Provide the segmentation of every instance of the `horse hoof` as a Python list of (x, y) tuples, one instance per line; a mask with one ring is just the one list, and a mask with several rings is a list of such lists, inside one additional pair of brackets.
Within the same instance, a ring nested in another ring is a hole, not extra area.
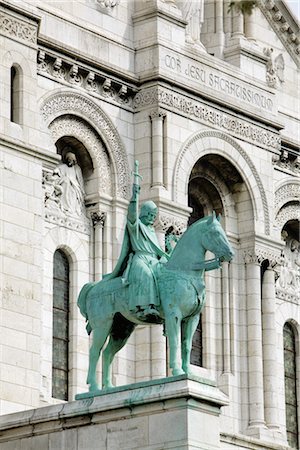
[(90, 385), (89, 388), (89, 392), (93, 392), (101, 390), (100, 389), (100, 387), (96, 384), (94, 385)]

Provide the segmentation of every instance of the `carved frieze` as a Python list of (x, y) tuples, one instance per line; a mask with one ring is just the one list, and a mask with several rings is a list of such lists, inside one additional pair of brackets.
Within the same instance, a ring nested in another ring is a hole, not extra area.
[(246, 264), (252, 264), (261, 265), (263, 261), (268, 260), (269, 262), (269, 267), (274, 268), (280, 263), (280, 255), (279, 253), (266, 248), (260, 247), (256, 247), (258, 248), (250, 248), (244, 251), (244, 260)]
[(0, 11), (0, 34), (31, 44), (36, 44), (37, 40), (37, 25), (34, 25), (27, 22), (26, 21), (11, 15), (6, 12)]
[(158, 87), (154, 87), (140, 92), (135, 96), (133, 105), (136, 110), (140, 110), (144, 107), (157, 104), (162, 107), (168, 107), (173, 110), (181, 113), (188, 117), (227, 132), (237, 137), (251, 142), (259, 146), (279, 150), (281, 146), (281, 140), (279, 135), (246, 121), (226, 112), (226, 113), (211, 107), (203, 103), (180, 94), (166, 88)]
[(132, 107), (132, 98), (133, 94), (132, 89), (125, 85), (117, 82), (105, 77), (99, 73), (92, 72), (76, 63), (71, 64), (58, 57), (56, 58), (50, 55), (46, 54), (44, 50), (39, 50), (37, 62), (38, 72), (40, 74), (75, 87), (81, 88), (94, 95), (122, 105), (122, 106), (130, 108)]

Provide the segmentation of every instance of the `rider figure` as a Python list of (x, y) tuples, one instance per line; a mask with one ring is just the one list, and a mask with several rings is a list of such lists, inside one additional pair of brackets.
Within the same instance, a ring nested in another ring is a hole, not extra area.
[(152, 201), (147, 201), (142, 204), (139, 215), (137, 204), (140, 188), (138, 184), (133, 184), (133, 190), (127, 214), (127, 224), (120, 257), (115, 269), (112, 274), (104, 278), (113, 278), (121, 275), (124, 285), (129, 285), (129, 309), (140, 318), (143, 319), (149, 315), (158, 316), (159, 314), (157, 309), (160, 303), (157, 286), (156, 274), (159, 262), (165, 262), (169, 259), (169, 255), (161, 249), (160, 245), (157, 239), (153, 225), (157, 215), (157, 205)]

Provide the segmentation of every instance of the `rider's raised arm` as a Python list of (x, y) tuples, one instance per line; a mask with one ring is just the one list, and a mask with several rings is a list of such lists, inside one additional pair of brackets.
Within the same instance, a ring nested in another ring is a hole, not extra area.
[(127, 217), (128, 221), (132, 223), (133, 224), (137, 221), (138, 217), (138, 209), (137, 205), (138, 197), (140, 190), (140, 186), (136, 184), (133, 184), (133, 188), (132, 195), (128, 209), (128, 212)]

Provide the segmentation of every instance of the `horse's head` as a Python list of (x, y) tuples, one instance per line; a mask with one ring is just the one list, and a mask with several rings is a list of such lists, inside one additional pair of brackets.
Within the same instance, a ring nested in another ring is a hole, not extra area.
[(215, 211), (212, 216), (208, 217), (206, 224), (206, 228), (203, 232), (202, 237), (202, 243), (205, 249), (210, 251), (218, 258), (222, 261), (231, 261), (234, 255), (234, 252), (220, 223), (220, 217), (216, 217)]

